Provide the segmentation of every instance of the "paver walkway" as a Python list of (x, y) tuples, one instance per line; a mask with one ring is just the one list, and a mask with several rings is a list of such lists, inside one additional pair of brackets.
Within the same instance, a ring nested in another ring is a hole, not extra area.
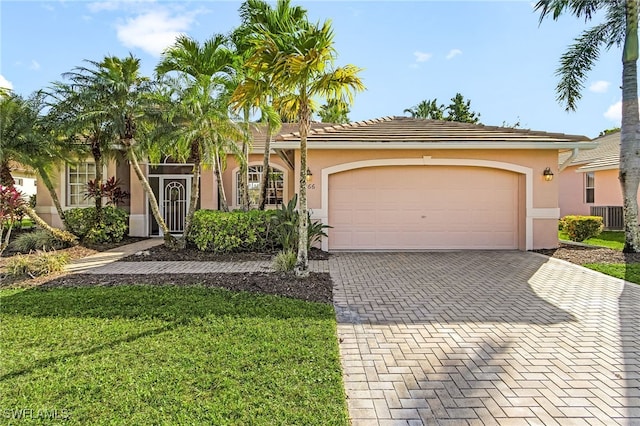
[(338, 332), (349, 410), (354, 425), (461, 425), (474, 424), (525, 425), (640, 424), (640, 287), (561, 261), (526, 252), (465, 252), (423, 253), (342, 253), (333, 255), (329, 262), (334, 285), (334, 302), (338, 316)]

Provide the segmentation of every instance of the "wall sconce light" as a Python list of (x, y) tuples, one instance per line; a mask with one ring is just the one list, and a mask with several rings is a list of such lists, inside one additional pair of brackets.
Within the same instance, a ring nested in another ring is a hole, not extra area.
[(306, 178), (307, 182), (310, 182), (312, 179), (313, 174), (312, 173), (309, 168), (307, 168), (306, 173)]
[(548, 166), (543, 172), (543, 176), (546, 182), (547, 181), (552, 181), (554, 177), (554, 175), (550, 168)]

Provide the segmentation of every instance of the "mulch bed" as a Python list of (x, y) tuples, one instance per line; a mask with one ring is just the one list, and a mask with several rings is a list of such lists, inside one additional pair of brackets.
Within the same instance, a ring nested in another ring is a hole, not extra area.
[[(195, 248), (189, 247), (182, 250), (171, 250), (163, 245), (159, 245), (139, 253), (125, 257), (122, 261), (134, 262), (139, 261), (227, 261), (238, 262), (271, 260), (278, 252), (264, 253), (247, 252), (235, 253), (227, 253), (223, 254), (201, 251)], [(308, 252), (309, 260), (328, 260), (330, 254), (314, 247)]]
[(282, 296), (311, 302), (332, 303), (332, 282), (328, 273), (310, 273), (309, 278), (299, 279), (288, 273), (259, 273), (230, 273), (208, 274), (155, 274), (145, 275), (123, 274), (102, 275), (96, 274), (71, 274), (50, 280), (40, 285), (41, 289), (67, 287), (108, 286), (131, 285), (144, 285), (159, 286), (166, 285), (189, 286), (219, 287), (234, 291), (243, 291)]
[(577, 264), (582, 265), (590, 263), (640, 263), (640, 253), (625, 253), (607, 248), (582, 246), (566, 244), (561, 244), (557, 249), (553, 249), (533, 250), (536, 252), (552, 257), (568, 261)]

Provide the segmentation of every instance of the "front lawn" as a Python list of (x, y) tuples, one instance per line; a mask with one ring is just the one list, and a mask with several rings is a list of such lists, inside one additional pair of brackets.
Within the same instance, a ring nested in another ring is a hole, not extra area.
[(589, 264), (584, 264), (585, 267), (601, 272), (605, 274), (631, 282), (640, 284), (640, 263), (619, 264), (601, 263), (593, 263)]
[(27, 417), (35, 424), (220, 424), (233, 425), (256, 424), (316, 424), (347, 425), (348, 419), (336, 338), (335, 314), (330, 304), (312, 303), (272, 296), (199, 287), (176, 287), (119, 286), (102, 287), (13, 290), (0, 290), (2, 333), (0, 341), (0, 393), (4, 418)]
[[(583, 243), (596, 246), (600, 246), (615, 249), (613, 250), (623, 251), (625, 241), (624, 232), (620, 231), (603, 231), (599, 236), (592, 238), (586, 240), (581, 243)], [(565, 231), (559, 231), (558, 236), (559, 240), (571, 241)]]

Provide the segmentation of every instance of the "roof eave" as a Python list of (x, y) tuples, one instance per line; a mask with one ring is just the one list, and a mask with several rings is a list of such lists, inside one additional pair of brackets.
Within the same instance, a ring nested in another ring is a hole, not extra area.
[[(391, 149), (396, 150), (419, 149), (528, 149), (572, 149), (576, 148), (581, 149), (592, 149), (597, 147), (597, 143), (587, 142), (582, 142), (560, 141), (556, 142), (550, 141), (544, 141), (540, 142), (350, 142), (346, 143), (340, 142), (307, 142), (307, 149), (340, 149), (351, 150), (374, 149)], [(291, 141), (289, 142), (276, 142), (272, 145), (274, 149), (299, 149), (301, 144), (297, 141)]]
[(614, 170), (619, 169), (619, 164), (617, 165), (613, 165), (593, 166), (594, 167), (584, 166), (577, 169), (576, 168), (576, 173), (580, 173), (591, 172), (601, 171)]

